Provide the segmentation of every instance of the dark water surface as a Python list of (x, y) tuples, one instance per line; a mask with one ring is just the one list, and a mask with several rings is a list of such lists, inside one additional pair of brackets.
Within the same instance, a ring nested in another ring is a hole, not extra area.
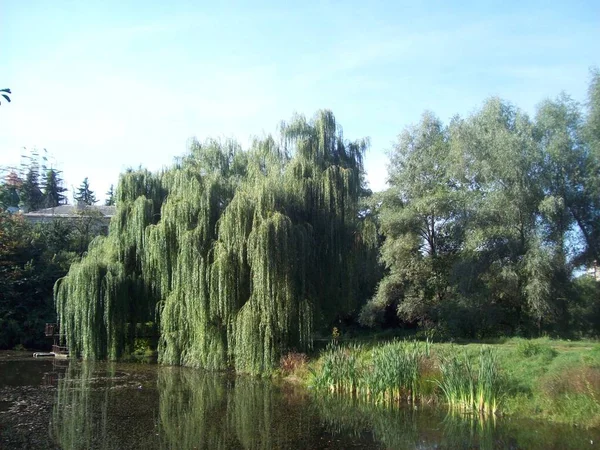
[(570, 449), (597, 448), (600, 443), (600, 430), (585, 430), (532, 421), (499, 419), (483, 423), (468, 417), (449, 416), (443, 411), (429, 408), (389, 410), (336, 398), (316, 397), (302, 388), (244, 377), (209, 374), (185, 368), (109, 363), (84, 363), (76, 361), (38, 360), (28, 357), (3, 354), (0, 358), (0, 449), (7, 449), (247, 449)]

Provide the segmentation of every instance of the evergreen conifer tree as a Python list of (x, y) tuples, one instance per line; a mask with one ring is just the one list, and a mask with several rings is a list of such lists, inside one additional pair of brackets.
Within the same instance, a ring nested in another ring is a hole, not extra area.
[(112, 183), (109, 189), (106, 194), (107, 197), (105, 203), (106, 206), (114, 206), (115, 204), (115, 199), (114, 186)]
[(35, 161), (28, 168), (27, 173), (20, 190), (20, 206), (27, 211), (33, 211), (43, 207), (43, 201), (44, 197), (39, 184), (39, 167)]
[(59, 172), (54, 169), (48, 169), (44, 178), (44, 187), (43, 191), (44, 199), (44, 206), (47, 208), (55, 207), (66, 203), (66, 196), (62, 194), (67, 190), (62, 185), (62, 180), (59, 176)]
[(89, 184), (88, 177), (85, 177), (82, 183), (78, 189), (76, 195), (75, 193), (74, 199), (77, 203), (81, 202), (88, 205), (94, 205), (97, 201), (94, 192), (90, 188)]

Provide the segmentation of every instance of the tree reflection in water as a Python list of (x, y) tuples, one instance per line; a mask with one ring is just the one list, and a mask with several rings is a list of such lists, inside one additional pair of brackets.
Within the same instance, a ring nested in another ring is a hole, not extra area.
[(341, 396), (313, 396), (304, 389), (254, 378), (212, 374), (185, 368), (98, 363), (81, 363), (73, 362), (59, 380), (51, 427), (51, 433), (57, 445), (65, 449), (239, 449), (381, 448), (406, 449), (422, 448), (451, 449), (459, 448), (500, 449), (530, 448), (535, 449), (579, 449), (600, 441), (599, 430), (582, 430), (545, 423), (506, 419), (484, 420), (469, 415), (447, 415), (445, 410), (437, 408), (388, 408), (364, 403)]

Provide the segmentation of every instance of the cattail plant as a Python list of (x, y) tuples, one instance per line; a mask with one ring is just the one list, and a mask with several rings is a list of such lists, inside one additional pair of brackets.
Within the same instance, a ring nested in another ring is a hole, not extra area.
[(500, 398), (501, 380), (496, 355), (491, 348), (482, 346), (479, 354), (477, 371), (474, 367), (467, 354), (461, 355), (454, 353), (450, 356), (443, 358), (440, 363), (440, 369), (442, 373), (442, 379), (438, 382), (448, 404), (451, 409), (456, 409), (466, 412), (474, 411), (485, 415), (496, 414)]

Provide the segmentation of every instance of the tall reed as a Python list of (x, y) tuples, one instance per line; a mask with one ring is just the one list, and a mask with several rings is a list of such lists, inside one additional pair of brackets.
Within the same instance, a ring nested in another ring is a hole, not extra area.
[(462, 356), (455, 354), (440, 360), (440, 369), (442, 373), (442, 378), (438, 384), (443, 393), (450, 408), (456, 409), (466, 412), (475, 411), (485, 415), (497, 413), (501, 387), (501, 379), (498, 367), (496, 354), (488, 347), (482, 346), (479, 354), (477, 371), (466, 353)]
[(361, 392), (372, 398), (375, 402), (392, 403), (397, 403), (404, 399), (414, 403), (419, 396), (420, 365), (425, 353), (420, 343), (395, 342), (373, 350), (372, 356), (372, 365), (371, 370), (365, 372), (362, 381)]
[(396, 404), (402, 401), (416, 402), (420, 397), (423, 384), (421, 369), (422, 363), (429, 354), (429, 343), (397, 341), (376, 348), (370, 353), (370, 358), (366, 358), (368, 362), (362, 362), (360, 355), (366, 356), (361, 347), (357, 346), (344, 347), (330, 346), (321, 357), (322, 365), (318, 373), (314, 373), (313, 380), (314, 387), (318, 389), (326, 389), (332, 392), (350, 394), (376, 403), (391, 404)]
[(327, 388), (330, 392), (339, 393), (355, 393), (359, 382), (359, 368), (357, 359), (357, 355), (360, 347), (356, 346), (343, 347), (337, 345), (333, 345), (328, 347), (322, 357), (322, 366), (320, 371), (314, 374), (314, 386), (320, 389)]

